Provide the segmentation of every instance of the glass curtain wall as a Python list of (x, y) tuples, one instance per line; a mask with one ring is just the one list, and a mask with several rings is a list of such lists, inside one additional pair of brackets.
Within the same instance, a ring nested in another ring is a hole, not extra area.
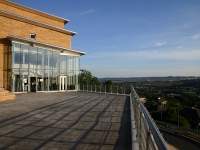
[(67, 70), (68, 77), (67, 82), (68, 80), (68, 89), (71, 90), (78, 89), (78, 82), (79, 66), (79, 57), (72, 56), (68, 58), (67, 64), (68, 72)]
[(61, 55), (60, 51), (52, 49), (36, 47), (20, 43), (14, 42), (12, 44), (12, 88), (13, 92), (17, 92), (40, 91), (56, 91), (61, 90), (59, 84), (60, 86), (61, 82), (60, 77), (63, 76), (67, 79), (65, 84), (66, 88), (65, 90), (74, 90), (78, 88), (78, 84), (79, 62), (79, 57), (65, 55)]

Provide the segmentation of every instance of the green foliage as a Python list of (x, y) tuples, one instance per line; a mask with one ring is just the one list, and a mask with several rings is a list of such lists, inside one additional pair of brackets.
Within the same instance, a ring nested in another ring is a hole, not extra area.
[(167, 115), (166, 117), (167, 121), (176, 125), (178, 125), (178, 121), (179, 122), (179, 126), (182, 128), (188, 128), (190, 127), (190, 123), (189, 122), (185, 117), (180, 115), (180, 110), (179, 108), (181, 107), (176, 107), (170, 106), (172, 107), (169, 107), (167, 111)]
[(79, 84), (82, 85), (88, 85), (86, 84), (91, 85), (99, 85), (100, 83), (97, 77), (93, 76), (91, 72), (86, 70), (81, 70), (81, 73), (79, 75)]
[[(113, 84), (111, 80), (108, 80), (104, 82), (104, 86), (106, 86), (106, 91), (109, 91), (107, 92), (111, 91), (111, 86), (113, 86)], [(112, 88), (112, 90), (113, 90), (113, 89)]]
[(189, 122), (185, 117), (181, 116), (180, 117), (180, 127), (183, 128), (188, 128), (186, 129), (190, 128), (190, 123)]
[(169, 109), (168, 107), (167, 114), (167, 118), (166, 116), (167, 121), (172, 123), (177, 124), (177, 120), (178, 116), (177, 117), (177, 112), (176, 108), (170, 107)]
[(107, 86), (112, 86), (112, 84), (113, 84), (111, 80), (108, 80), (103, 83)]
[(155, 114), (158, 113), (158, 120), (159, 118), (159, 112), (156, 112), (156, 105), (160, 104), (156, 102), (157, 98), (158, 97), (163, 97), (167, 102), (167, 111), (165, 115), (163, 115), (163, 121), (177, 125), (178, 116), (176, 111), (180, 112), (179, 117), (179, 123), (181, 127), (188, 127), (190, 124), (190, 128), (192, 128), (198, 126), (198, 121), (200, 118), (196, 116), (196, 120), (194, 116), (195, 115), (194, 111), (189, 114), (184, 113), (188, 107), (188, 109), (190, 109), (195, 108), (200, 109), (200, 79), (188, 79), (190, 80), (160, 81), (149, 81), (137, 82), (133, 83), (136, 88), (136, 90), (140, 96), (143, 96), (147, 98), (146, 106), (150, 112)]

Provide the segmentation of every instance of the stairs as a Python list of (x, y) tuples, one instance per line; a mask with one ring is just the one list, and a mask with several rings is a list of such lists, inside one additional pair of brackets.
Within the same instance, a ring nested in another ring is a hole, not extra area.
[(15, 100), (16, 97), (14, 93), (12, 93), (9, 91), (5, 90), (2, 88), (0, 88), (0, 102), (10, 100)]

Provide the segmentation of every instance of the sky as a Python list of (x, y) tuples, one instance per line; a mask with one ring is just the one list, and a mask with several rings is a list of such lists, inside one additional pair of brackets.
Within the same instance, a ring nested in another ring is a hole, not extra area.
[(96, 77), (136, 77), (169, 76), (200, 76), (200, 0), (30, 0), (12, 0), (15, 2), (64, 18), (71, 20), (66, 26), (66, 28), (78, 33), (73, 37), (72, 48), (88, 53), (86, 55), (81, 57), (81, 69), (85, 69), (91, 71)]

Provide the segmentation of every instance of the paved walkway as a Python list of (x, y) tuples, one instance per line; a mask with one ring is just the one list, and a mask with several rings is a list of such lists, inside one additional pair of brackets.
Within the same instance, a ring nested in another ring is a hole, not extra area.
[(38, 108), (49, 105), (66, 100), (72, 97), (76, 96), (75, 93), (58, 92), (56, 93), (33, 93), (21, 94), (17, 94), (16, 99), (15, 101), (8, 101), (0, 102), (0, 122), (5, 119), (15, 116), (19, 114), (25, 113)]
[[(111, 150), (113, 149), (126, 150), (130, 149), (131, 141), (129, 115), (130, 114), (128, 101), (125, 96), (92, 94), (79, 93), (79, 95), (62, 93), (51, 93), (50, 95), (36, 94), (18, 95), (18, 101), (0, 104), (0, 109), (4, 106), (10, 104), (7, 107), (11, 112), (12, 106), (15, 111), (12, 112), (18, 112), (16, 117), (11, 113), (7, 117), (1, 114), (0, 129), (0, 149), (8, 149), (27, 150), (31, 149), (54, 150), (66, 150), (70, 149), (85, 150)], [(5, 115), (10, 113), (6, 111)], [(21, 107), (22, 108), (19, 114), (19, 111)], [(24, 106), (19, 106), (23, 104)]]

